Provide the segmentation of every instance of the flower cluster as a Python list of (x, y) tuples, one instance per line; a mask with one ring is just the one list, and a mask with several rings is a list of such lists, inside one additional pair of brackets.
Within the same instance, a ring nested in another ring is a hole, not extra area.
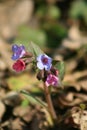
[(38, 74), (37, 73), (37, 77), (39, 80), (43, 80), (44, 81), (46, 86), (48, 87), (49, 86), (58, 86), (58, 80), (59, 82), (58, 75), (58, 70), (52, 66), (52, 58), (51, 58), (45, 54), (42, 54), (38, 56), (37, 59), (37, 66), (39, 69), (40, 70)]
[[(32, 62), (32, 57), (33, 57), (31, 53), (29, 53), (26, 51), (24, 46), (23, 45), (17, 46), (19, 45), (14, 44), (12, 47), (13, 54), (11, 58), (13, 58), (11, 59), (17, 61), (13, 64), (12, 68), (17, 72), (20, 72), (26, 69), (26, 64), (27, 66), (28, 62)], [(27, 56), (27, 60), (26, 58)]]
[(38, 80), (42, 80), (48, 88), (48, 86), (58, 86), (59, 80), (58, 75), (58, 71), (54, 66), (53, 68), (52, 62), (52, 58), (51, 58), (45, 54), (41, 54), (36, 57), (34, 57), (32, 53), (26, 51), (25, 47), (22, 45), (19, 46), (15, 44), (15, 45), (12, 46), (13, 56), (12, 54), (12, 59), (17, 61), (13, 64), (12, 68), (13, 66), (13, 68), (16, 72), (20, 72), (26, 69), (27, 64), (31, 63), (35, 63), (36, 66), (35, 66), (38, 70), (37, 76)]

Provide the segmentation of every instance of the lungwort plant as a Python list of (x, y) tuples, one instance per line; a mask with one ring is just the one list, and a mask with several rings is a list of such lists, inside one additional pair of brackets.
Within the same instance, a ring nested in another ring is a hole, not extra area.
[(31, 49), (27, 50), (24, 45), (18, 45), (16, 44), (12, 45), (12, 49), (13, 53), (12, 56), (12, 60), (14, 60), (15, 61), (12, 67), (16, 72), (20, 72), (25, 70), (27, 66), (27, 65), (32, 64), (33, 67), (35, 67), (36, 73), (36, 75), (37, 79), (42, 81), (43, 85), (44, 93), (46, 98), (47, 104), (47, 106), (44, 105), (38, 98), (34, 97), (33, 96), (33, 95), (25, 91), (22, 91), (22, 93), (25, 93), (23, 94), (31, 96), (37, 100), (42, 106), (46, 107), (52, 118), (52, 119), (54, 122), (57, 121), (57, 116), (52, 102), (51, 95), (51, 91), (50, 91), (53, 86), (54, 90), (56, 88), (60, 86), (61, 86), (61, 82), (63, 78), (64, 74), (64, 62), (62, 61), (57, 61), (53, 59), (44, 53), (36, 44), (32, 43), (31, 44), (30, 42), (29, 47)]

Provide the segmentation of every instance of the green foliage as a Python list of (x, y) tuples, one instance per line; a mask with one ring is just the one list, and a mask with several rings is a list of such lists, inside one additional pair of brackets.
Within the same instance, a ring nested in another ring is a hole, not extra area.
[(41, 8), (40, 6), (38, 10), (37, 8), (36, 15), (40, 18), (42, 18), (46, 12), (46, 10), (44, 6), (41, 6)]
[(33, 92), (40, 92), (41, 91), (39, 87), (35, 87), (37, 86), (39, 81), (37, 82), (36, 76), (35, 78), (32, 74), (32, 76), (27, 74), (23, 74), (21, 75), (20, 73), (19, 77), (17, 74), (17, 76), (13, 76), (6, 79), (8, 80), (6, 80), (10, 89), (13, 90), (17, 90), (15, 91), (19, 90), (26, 89), (27, 86), (27, 90), (28, 89)]
[(66, 36), (66, 31), (67, 33), (66, 29), (67, 28), (65, 28), (61, 25), (56, 25), (58, 24), (54, 25), (56, 24), (52, 25), (50, 29), (51, 29), (53, 34), (54, 34), (60, 38), (64, 38), (62, 37)]
[(19, 91), (26, 96), (30, 103), (35, 104), (41, 105), (41, 106), (46, 108), (47, 107), (45, 102), (44, 102), (37, 97), (31, 93), (24, 90)]
[(74, 1), (72, 4), (70, 11), (70, 15), (71, 17), (76, 19), (83, 18), (86, 23), (87, 23), (87, 3), (83, 0), (84, 1), (80, 0), (78, 1)]
[(36, 15), (40, 18), (45, 18), (43, 17), (54, 19), (56, 19), (60, 17), (60, 12), (59, 8), (53, 5), (49, 6), (50, 7), (46, 6), (40, 6), (36, 12)]
[(32, 42), (29, 44), (29, 49), (28, 50), (33, 53), (36, 58), (38, 55), (45, 53), (38, 47), (40, 46), (38, 46)]
[(26, 99), (22, 101), (21, 106), (25, 107), (28, 106), (29, 102), (29, 101), (30, 100)]
[[(45, 23), (44, 25), (45, 26), (41, 28), (43, 29), (39, 29), (35, 30), (37, 29), (32, 29), (26, 26), (21, 26), (18, 31), (18, 35), (14, 42), (15, 43), (23, 44), (27, 46), (28, 46), (30, 41), (32, 41), (36, 43), (37, 45), (41, 47), (41, 48), (46, 46), (46, 43), (48, 47), (52, 47), (54, 48), (58, 46), (63, 38), (67, 36), (67, 29), (61, 25), (56, 24), (52, 24), (48, 22), (49, 23)], [(42, 31), (43, 30), (45, 31)]]
[(58, 69), (59, 75), (60, 80), (62, 80), (64, 76), (65, 72), (65, 63), (62, 61), (58, 61), (54, 60), (53, 63), (54, 67), (56, 67)]
[(61, 17), (60, 16), (60, 11), (58, 7), (54, 6), (50, 6), (48, 9), (48, 16), (54, 19)]
[(7, 79), (7, 82), (10, 88), (10, 89), (15, 90), (20, 90), (24, 88), (26, 87), (24, 86), (29, 86), (27, 85), (31, 84), (31, 80), (29, 80), (29, 76), (27, 75), (22, 75), (20, 76), (14, 77), (14, 76)]
[(67, 35), (67, 30), (64, 26), (57, 24), (59, 23), (53, 24), (49, 24), (49, 23), (44, 26), (48, 27), (45, 29), (47, 34), (47, 39), (48, 43), (47, 41), (48, 45), (46, 46), (53, 48), (54, 48), (58, 47), (61, 43), (62, 39), (66, 37)]
[(55, 48), (58, 47), (59, 44), (61, 44), (61, 41), (65, 36), (66, 38), (67, 32), (66, 28), (61, 25), (58, 23), (58, 19), (60, 18), (61, 14), (60, 9), (55, 4), (47, 5), (46, 3), (44, 4), (39, 5), (37, 9), (35, 15), (36, 13), (36, 15), (39, 19), (41, 27), (44, 31), (45, 31), (47, 40), (46, 44), (47, 42), (47, 47), (51, 48)]
[(45, 46), (46, 42), (46, 36), (45, 32), (40, 29), (34, 29), (30, 28), (25, 25), (26, 26), (22, 25), (24, 26), (19, 27), (18, 31), (18, 35), (14, 42), (17, 43), (21, 43), (26, 45), (31, 41), (35, 42), (37, 44), (41, 47)]

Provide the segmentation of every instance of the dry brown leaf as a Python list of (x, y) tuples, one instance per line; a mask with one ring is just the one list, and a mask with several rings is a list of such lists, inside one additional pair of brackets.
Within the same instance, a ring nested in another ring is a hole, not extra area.
[(59, 107), (63, 109), (63, 108), (75, 106), (81, 103), (86, 102), (87, 102), (87, 95), (85, 94), (80, 93), (78, 92), (79, 93), (74, 92), (70, 91), (72, 92), (60, 93), (56, 99), (53, 99), (53, 102), (55, 107)]
[(81, 82), (80, 80), (78, 84), (82, 87), (81, 88), (86, 91), (87, 91), (87, 80), (82, 80)]
[(80, 129), (81, 130), (87, 130), (87, 111), (85, 110), (80, 110), (72, 114), (72, 116), (74, 123), (78, 125)]
[(11, 123), (11, 128), (9, 129), (16, 130), (22, 130), (23, 125), (24, 127), (24, 122), (19, 119), (21, 118), (17, 118), (9, 123)]
[(65, 62), (66, 66), (66, 72), (69, 73), (71, 72), (76, 68), (77, 64), (77, 60), (75, 59), (69, 59), (71, 60), (67, 60), (66, 64)]
[(6, 110), (5, 106), (0, 100), (0, 120), (1, 120)]
[(20, 117), (27, 122), (31, 121), (33, 117), (33, 115), (34, 115), (36, 111), (32, 109), (31, 111), (31, 108), (28, 106), (25, 107), (21, 106), (17, 106), (19, 107), (15, 107), (13, 111), (13, 113), (15, 116), (19, 116)]
[(79, 71), (81, 72), (78, 71), (74, 73), (70, 74), (66, 74), (64, 78), (64, 82), (73, 81), (71, 82), (75, 81), (74, 82), (80, 78), (87, 76), (87, 70), (83, 70), (85, 71)]
[(12, 68), (12, 63), (13, 63), (11, 59), (11, 53), (8, 51), (9, 45), (2, 40), (0, 38), (0, 55), (2, 56), (3, 60), (7, 67), (11, 72)]
[(71, 39), (76, 40), (80, 40), (81, 38), (81, 34), (79, 28), (80, 27), (76, 24), (74, 24), (70, 27), (68, 35)]
[(68, 39), (64, 39), (62, 45), (63, 43), (63, 46), (67, 48), (72, 50), (76, 50), (80, 48), (82, 43), (78, 41), (72, 41)]
[(3, 98), (3, 102), (4, 100), (5, 104), (12, 106), (18, 105), (20, 103), (21, 99), (19, 93), (14, 91), (12, 91), (8, 92)]

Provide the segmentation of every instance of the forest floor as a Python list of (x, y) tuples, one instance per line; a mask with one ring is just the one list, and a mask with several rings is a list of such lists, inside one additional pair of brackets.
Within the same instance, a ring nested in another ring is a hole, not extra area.
[[(56, 126), (52, 126), (48, 118), (49, 116), (45, 109), (37, 104), (33, 104), (33, 100), (31, 99), (28, 100), (24, 95), (20, 93), (20, 90), (26, 90), (35, 94), (41, 99), (45, 102), (45, 98), (43, 92), (43, 87), (41, 83), (36, 79), (35, 74), (31, 68), (20, 74), (16, 74), (12, 69), (12, 67), (11, 67), (13, 63), (11, 59), (11, 45), (10, 45), (6, 43), (2, 40), (0, 42), (0, 122), (0, 130), (40, 130), (38, 129), (44, 130), (49, 129), (58, 130), (79, 130), (77, 129), (86, 130), (87, 128), (87, 43), (83, 44), (85, 39), (84, 37), (80, 37), (79, 41), (72, 40), (72, 42), (68, 39), (64, 39), (60, 47), (55, 50), (56, 51), (52, 50), (49, 52), (56, 52), (52, 54), (55, 60), (56, 59), (64, 60), (65, 64), (65, 75), (63, 81), (63, 86), (62, 88), (58, 88), (55, 92), (52, 93), (52, 98), (53, 104), (58, 115), (58, 118), (59, 122)], [(72, 28), (69, 33), (73, 32), (71, 31), (76, 31), (75, 28)]]

